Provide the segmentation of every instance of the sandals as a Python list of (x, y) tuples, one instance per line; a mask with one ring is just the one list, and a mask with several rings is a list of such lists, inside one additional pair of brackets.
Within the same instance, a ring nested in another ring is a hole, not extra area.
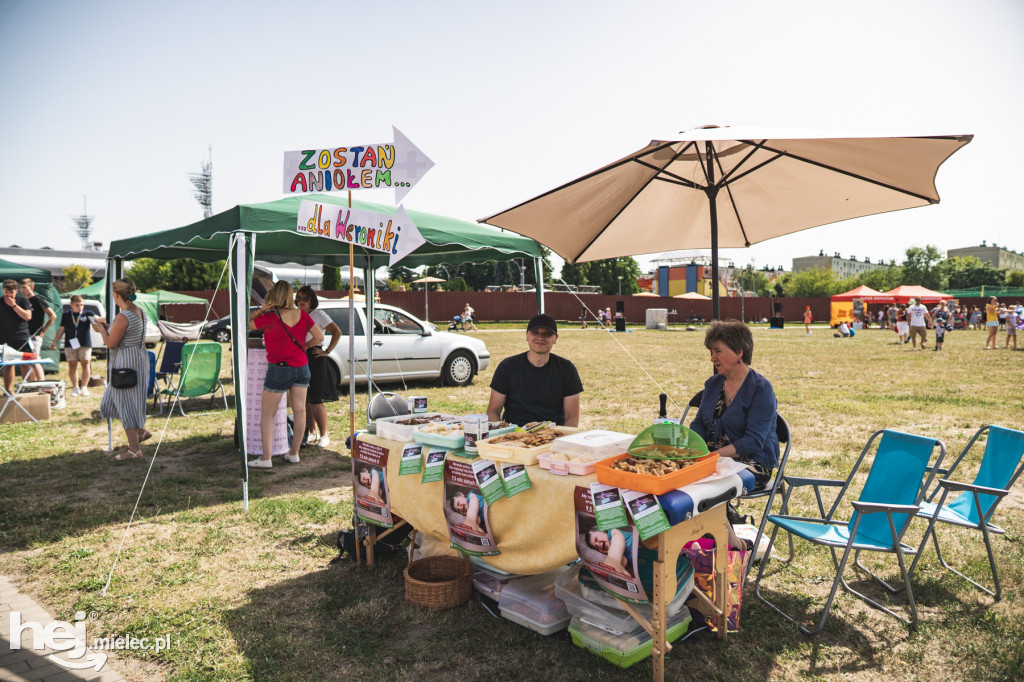
[(144, 430), (143, 434), (139, 437), (139, 441), (140, 443), (148, 440), (152, 438), (153, 434), (147, 430)]
[(118, 453), (118, 454), (109, 458), (109, 461), (126, 461), (134, 459), (140, 459), (144, 457), (141, 450), (137, 452), (133, 452), (128, 449), (125, 453)]

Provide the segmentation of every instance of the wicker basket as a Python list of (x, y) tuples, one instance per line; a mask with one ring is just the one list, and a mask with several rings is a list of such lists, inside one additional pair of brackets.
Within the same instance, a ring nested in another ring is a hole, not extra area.
[(426, 609), (445, 609), (460, 605), (469, 599), (472, 585), (469, 564), (464, 558), (448, 556), (435, 556), (420, 559), (409, 563), (404, 571), (405, 581), (405, 595), (408, 602)]

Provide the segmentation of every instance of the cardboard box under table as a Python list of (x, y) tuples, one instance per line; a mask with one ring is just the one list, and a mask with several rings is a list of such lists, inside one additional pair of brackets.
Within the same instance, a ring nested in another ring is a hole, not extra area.
[[(51, 413), (50, 397), (46, 394), (40, 393), (23, 393), (10, 398), (11, 403), (0, 417), (0, 424), (19, 423), (50, 419)], [(0, 401), (5, 399), (0, 397)]]
[[(743, 467), (730, 460), (722, 460), (718, 470), (706, 479), (657, 497), (673, 527), (644, 542), (645, 546), (658, 552), (653, 572), (652, 619), (645, 618), (637, 609), (626, 608), (653, 638), (654, 680), (663, 680), (669, 623), (666, 610), (676, 593), (676, 560), (684, 545), (706, 534), (712, 535), (716, 542), (715, 557), (718, 603), (705, 599), (718, 616), (718, 637), (724, 640), (726, 633), (726, 569), (728, 558), (728, 526), (725, 502), (753, 488), (753, 477)], [(548, 572), (576, 559), (574, 489), (597, 481), (596, 476), (555, 476), (535, 465), (526, 468), (533, 484), (530, 490), (495, 503), (489, 511), (489, 520), (500, 554), (486, 557), (486, 563), (506, 573), (533, 574)], [(402, 449), (407, 444), (362, 432), (357, 438), (389, 450), (386, 474), (393, 513), (410, 523), (416, 530), (447, 543), (449, 536), (444, 511), (442, 482), (422, 484), (420, 475), (398, 476)], [(467, 463), (475, 460), (455, 457)]]

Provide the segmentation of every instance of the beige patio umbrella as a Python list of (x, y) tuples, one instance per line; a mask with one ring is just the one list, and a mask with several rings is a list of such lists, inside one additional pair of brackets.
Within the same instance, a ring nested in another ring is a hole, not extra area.
[(412, 285), (417, 283), (424, 284), (425, 300), (425, 312), (424, 321), (429, 323), (429, 315), (428, 292), (430, 283), (439, 283), (447, 281), (443, 279), (431, 276), (427, 276), (411, 281)]
[[(709, 127), (690, 130), (668, 139), (656, 140), (628, 156), (505, 211), (480, 220), (538, 240), (570, 263), (683, 249), (710, 248), (712, 252), (712, 282), (718, 282), (718, 248), (743, 247), (797, 231), (857, 217), (938, 203), (939, 197), (934, 182), (940, 164), (972, 140), (973, 135), (887, 135)], [(713, 316), (718, 317), (718, 286), (713, 291)]]
[(659, 297), (659, 295), (651, 292), (642, 292), (638, 293), (632, 295), (635, 297)]
[(696, 292), (686, 292), (686, 293), (678, 295), (673, 296), (672, 298), (692, 300), (712, 300), (712, 298), (705, 295), (700, 294)]

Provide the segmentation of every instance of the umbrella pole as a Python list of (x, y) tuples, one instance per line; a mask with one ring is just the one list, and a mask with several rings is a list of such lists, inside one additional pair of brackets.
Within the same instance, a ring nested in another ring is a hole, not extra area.
[(719, 304), (718, 242), (717, 199), (718, 188), (714, 184), (714, 177), (713, 146), (711, 141), (706, 141), (706, 155), (708, 186), (705, 191), (709, 201), (711, 233), (712, 268), (712, 320), (718, 320), (720, 311)]

